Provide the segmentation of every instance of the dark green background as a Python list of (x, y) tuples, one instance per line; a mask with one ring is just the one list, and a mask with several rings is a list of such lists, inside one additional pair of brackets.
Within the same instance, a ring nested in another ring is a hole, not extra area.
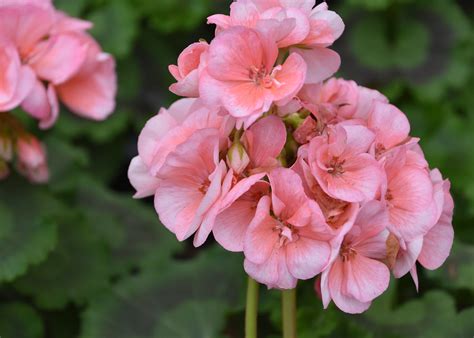
[[(90, 19), (95, 25), (92, 33), (118, 61), (119, 93), (116, 113), (104, 123), (89, 122), (75, 117), (63, 109), (59, 122), (52, 131), (40, 132), (30, 121), (31, 129), (47, 142), (52, 179), (48, 186), (32, 186), (23, 179), (15, 176), (0, 184), (0, 337), (5, 338), (181, 338), (243, 337), (244, 276), (241, 255), (226, 252), (211, 242), (197, 251), (188, 243), (180, 243), (160, 225), (150, 200), (134, 202), (126, 174), (129, 161), (135, 155), (137, 135), (147, 119), (176, 98), (166, 90), (172, 81), (166, 66), (175, 62), (182, 49), (200, 38), (212, 39), (213, 28), (205, 24), (207, 15), (218, 12), (227, 13), (229, 1), (205, 0), (57, 0), (56, 5), (72, 15)], [(474, 62), (473, 2), (469, 0), (329, 0), (329, 5), (340, 13), (346, 24), (346, 31), (335, 47), (344, 60), (339, 75), (380, 90), (406, 113), (412, 123), (412, 134), (421, 137), (421, 143), (432, 166), (439, 167), (452, 182), (456, 204), (454, 224), (456, 236), (452, 255), (438, 272), (420, 271), (420, 291), (417, 295), (409, 276), (392, 283), (390, 289), (363, 315), (348, 316), (331, 305), (325, 312), (314, 293), (312, 281), (300, 283), (298, 294), (298, 317), (299, 337), (344, 337), (375, 338), (382, 337), (473, 338), (474, 331)], [(281, 337), (279, 293), (262, 288), (259, 327), (260, 337)]]

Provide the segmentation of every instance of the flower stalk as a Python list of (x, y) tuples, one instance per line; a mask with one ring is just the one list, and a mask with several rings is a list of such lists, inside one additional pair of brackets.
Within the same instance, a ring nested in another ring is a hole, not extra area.
[(258, 308), (259, 288), (259, 284), (254, 280), (250, 277), (248, 277), (247, 294), (246, 303), (245, 326), (245, 338), (257, 338), (257, 324)]
[(296, 338), (296, 288), (288, 290), (282, 290), (282, 316), (283, 334), (283, 338)]

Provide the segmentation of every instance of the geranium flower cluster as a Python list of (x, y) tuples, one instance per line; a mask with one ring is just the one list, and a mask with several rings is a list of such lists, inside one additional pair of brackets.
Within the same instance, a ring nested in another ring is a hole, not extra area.
[(217, 25), (216, 38), (209, 43), (201, 41), (186, 48), (170, 71), (177, 81), (170, 90), (185, 97), (147, 121), (138, 141), (138, 154), (130, 165), (129, 176), (138, 198), (154, 195), (156, 210), (162, 223), (182, 241), (194, 235), (194, 246), (201, 246), (211, 233), (220, 245), (229, 251), (245, 253), (244, 269), (251, 277), (270, 288), (291, 289), (300, 281), (317, 277), (316, 288), (326, 308), (331, 300), (344, 312), (357, 313), (365, 311), (373, 300), (387, 289), (391, 271), (396, 278), (410, 273), (417, 284), (416, 262), (429, 269), (439, 268), (449, 254), (453, 239), (452, 217), (453, 203), (449, 190), (449, 182), (443, 179), (439, 171), (430, 169), (416, 138), (409, 136), (410, 126), (405, 115), (377, 91), (359, 86), (354, 82), (333, 78), (326, 81), (339, 67), (339, 56), (328, 48), (341, 34), (344, 28), (341, 18), (323, 3), (315, 7), (315, 0), (239, 0), (232, 3), (230, 16), (212, 15), (208, 22)]
[[(1, 0), (0, 5), (0, 116), (18, 107), (39, 121), (39, 128), (46, 129), (52, 127), (58, 118), (60, 100), (72, 111), (80, 116), (91, 119), (102, 120), (108, 117), (114, 109), (116, 89), (115, 61), (111, 56), (103, 52), (98, 44), (86, 31), (93, 25), (89, 22), (70, 17), (54, 8), (50, 0)], [(16, 144), (16, 139), (23, 135), (12, 135), (17, 129), (5, 130), (8, 124), (3, 124), (3, 143)], [(9, 156), (3, 156), (2, 167), (6, 167)], [(41, 149), (38, 145), (34, 149)], [(5, 122), (7, 117), (0, 121)]]

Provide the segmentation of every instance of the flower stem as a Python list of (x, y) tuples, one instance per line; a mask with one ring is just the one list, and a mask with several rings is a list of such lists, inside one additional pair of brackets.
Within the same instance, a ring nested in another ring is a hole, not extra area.
[(259, 284), (254, 280), (250, 277), (248, 277), (247, 295), (246, 302), (245, 328), (245, 338), (257, 338), (257, 324), (258, 308), (258, 304)]
[(296, 338), (296, 289), (291, 289), (289, 290), (282, 290), (282, 310), (283, 332), (283, 338)]

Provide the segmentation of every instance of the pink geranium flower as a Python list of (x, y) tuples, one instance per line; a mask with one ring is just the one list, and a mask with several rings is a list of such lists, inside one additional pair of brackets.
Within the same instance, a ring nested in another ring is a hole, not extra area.
[(200, 236), (206, 238), (211, 231), (213, 223), (219, 207), (216, 203), (221, 195), (227, 192), (230, 187), (232, 176), (227, 174), (227, 168), (224, 161), (219, 161), (219, 133), (217, 129), (202, 129), (197, 131), (185, 142), (177, 146), (174, 152), (170, 154), (158, 174), (159, 181), (155, 196), (155, 207), (163, 224), (181, 241), (186, 239), (198, 231), (195, 240), (198, 241)]
[(226, 249), (232, 251), (242, 251), (246, 231), (255, 214), (257, 205), (261, 197), (269, 192), (268, 183), (260, 180), (268, 173), (280, 165), (277, 159), (283, 149), (286, 139), (286, 131), (283, 122), (275, 116), (268, 116), (253, 124), (244, 134), (242, 138), (245, 148), (241, 145), (242, 149), (248, 156), (247, 165), (239, 172), (234, 172), (234, 188), (222, 199), (220, 212), (216, 219), (213, 231), (216, 240)]
[(315, 7), (315, 1), (295, 1), (277, 0), (273, 1), (251, 0), (238, 0), (231, 5), (230, 16), (218, 14), (208, 18), (209, 23), (216, 24), (218, 33), (237, 26), (242, 26), (255, 29), (270, 35), (280, 48), (291, 47), (290, 51), (300, 54), (308, 66), (307, 83), (317, 83), (329, 77), (339, 68), (340, 60), (338, 54), (327, 48), (343, 33), (344, 25), (340, 17), (335, 12), (329, 11), (326, 2)]
[(309, 144), (308, 151), (308, 161), (313, 175), (316, 179), (323, 190), (330, 196), (334, 198), (349, 202), (358, 202), (367, 201), (375, 198), (380, 189), (383, 176), (380, 166), (374, 158), (367, 153), (374, 140), (375, 136), (370, 130), (361, 125), (338, 125), (328, 130), (328, 136), (322, 136), (314, 138)]
[[(32, 116), (40, 121), (40, 127), (44, 129), (52, 126), (58, 117), (59, 109), (58, 97), (74, 112), (84, 117), (99, 120), (105, 119), (113, 111), (115, 104), (116, 85), (115, 64), (111, 56), (102, 52), (99, 45), (84, 31), (91, 27), (90, 23), (69, 17), (55, 10), (50, 1), (30, 1), (17, 2), (9, 1), (0, 3), (0, 28), (2, 45), (7, 44), (9, 49), (15, 48), (15, 52), (9, 52), (10, 64), (20, 62), (21, 66), (17, 68), (15, 77), (9, 77), (10, 86), (18, 89), (6, 100), (0, 97), (0, 111), (7, 111), (19, 105)], [(11, 71), (12, 67), (7, 66), (6, 62), (0, 62), (0, 73), (7, 69)]]
[(178, 59), (177, 65), (169, 65), (169, 71), (178, 82), (170, 86), (170, 91), (178, 95), (186, 97), (199, 97), (199, 67), (202, 54), (208, 50), (209, 46), (206, 42), (197, 42), (187, 47), (180, 55)]
[(339, 308), (348, 313), (360, 313), (368, 309), (372, 300), (379, 296), (387, 289), (390, 278), (389, 268), (382, 262), (386, 257), (386, 247), (388, 216), (384, 205), (376, 201), (370, 201), (362, 207), (351, 230), (345, 236), (338, 254), (332, 263), (321, 275), (320, 288), (324, 306), (326, 309), (331, 298)]
[(224, 143), (232, 126), (228, 124), (229, 119), (219, 115), (217, 111), (212, 111), (202, 105), (195, 99), (181, 99), (176, 102), (167, 109), (162, 108), (159, 113), (148, 121), (140, 134), (138, 142), (138, 149), (139, 155), (133, 159), (130, 165), (128, 175), (130, 180), (136, 191), (135, 197), (140, 198), (152, 195), (155, 193), (159, 181), (157, 174), (165, 162), (168, 156), (175, 150), (177, 146), (187, 141), (196, 130), (208, 128), (215, 128), (220, 130), (221, 143)]
[(386, 188), (382, 193), (382, 197), (387, 205), (390, 217), (391, 231), (405, 242), (410, 242), (417, 238), (426, 234), (431, 227), (435, 224), (437, 211), (435, 202), (433, 198), (433, 185), (430, 178), (429, 173), (426, 168), (421, 168), (410, 158), (417, 158), (416, 154), (405, 147), (400, 147), (390, 157), (386, 159), (385, 168), (387, 179)]
[(323, 215), (317, 203), (308, 198), (304, 192), (301, 180), (297, 174), (289, 169), (278, 168), (272, 171), (269, 175), (273, 197), (265, 196), (260, 199), (255, 216), (250, 225), (245, 237), (244, 246), (245, 261), (244, 266), (247, 273), (258, 281), (265, 284), (269, 287), (286, 289), (295, 287), (298, 279), (309, 279), (321, 272), (328, 262), (331, 252), (330, 240), (333, 236), (332, 231), (327, 225)]
[(273, 103), (281, 105), (289, 102), (301, 88), (304, 82), (306, 71), (306, 65), (302, 58), (296, 54), (291, 54), (282, 65), (275, 65), (278, 54), (278, 49), (274, 41), (255, 30), (242, 27), (236, 27), (225, 31), (216, 37), (210, 45), (205, 67), (201, 74), (200, 83), (200, 93), (203, 100), (209, 104), (222, 106), (233, 116), (237, 118), (248, 127), (265, 112), (269, 110)]

